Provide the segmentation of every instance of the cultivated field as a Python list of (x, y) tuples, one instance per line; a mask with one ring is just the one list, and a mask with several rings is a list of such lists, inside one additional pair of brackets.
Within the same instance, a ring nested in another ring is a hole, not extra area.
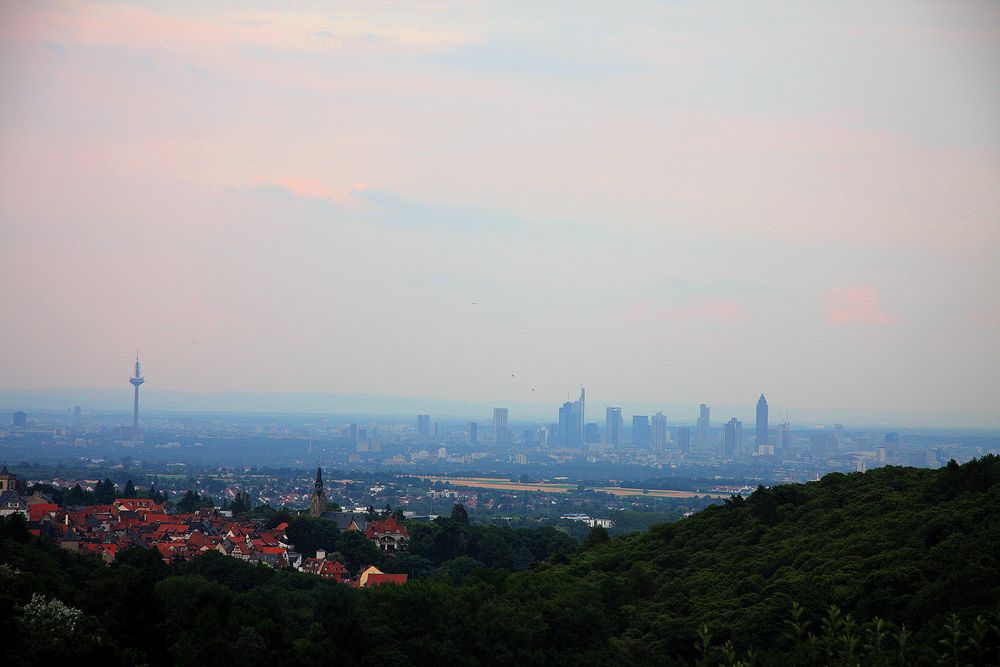
[[(433, 481), (449, 482), (452, 487), (469, 488), (482, 488), (515, 491), (527, 491), (557, 493), (565, 493), (577, 488), (576, 484), (547, 483), (543, 482), (529, 483), (512, 482), (508, 479), (496, 478), (468, 477), (450, 477), (420, 475), (416, 477)], [(612, 487), (588, 487), (595, 491), (604, 492), (619, 496), (644, 496), (678, 498), (687, 498), (708, 496), (713, 497), (726, 497), (725, 494), (696, 492), (676, 490), (650, 489), (646, 491), (641, 489)]]

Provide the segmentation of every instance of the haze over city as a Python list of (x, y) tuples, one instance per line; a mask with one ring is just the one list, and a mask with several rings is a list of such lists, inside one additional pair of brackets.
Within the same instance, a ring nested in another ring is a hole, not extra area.
[(46, 0), (0, 3), (0, 604), (4, 665), (190, 666), (381, 667), (720, 667), (835, 665), (1000, 665), (1000, 4), (993, 0), (490, 2), (258, 0)]
[(6, 314), (0, 357), (0, 386), (8, 393), (58, 388), (118, 388), (127, 411), (129, 357), (140, 346), (150, 379), (143, 391), (361, 394), (555, 406), (583, 382), (607, 403), (751, 405), (762, 390), (773, 404), (795, 409), (933, 412), (953, 426), (970, 410), (978, 426), (1000, 413), (1000, 60), (997, 56), (998, 8), (994, 3), (877, 3), (718, 5), (487, 5), (267, 5), (156, 3), (6, 3), (0, 10), (0, 306)]

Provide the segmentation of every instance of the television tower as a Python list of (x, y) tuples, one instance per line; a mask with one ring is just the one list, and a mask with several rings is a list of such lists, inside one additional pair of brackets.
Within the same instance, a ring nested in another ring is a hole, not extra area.
[(128, 380), (134, 387), (134, 404), (133, 417), (132, 438), (133, 442), (139, 441), (139, 424), (138, 420), (139, 400), (139, 387), (146, 380), (142, 377), (138, 349), (134, 369), (134, 376)]

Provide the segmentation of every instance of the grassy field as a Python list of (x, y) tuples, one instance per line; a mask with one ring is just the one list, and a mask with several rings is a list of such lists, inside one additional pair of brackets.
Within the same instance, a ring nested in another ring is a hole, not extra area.
[[(565, 493), (577, 488), (576, 484), (547, 483), (543, 482), (527, 483), (512, 482), (508, 479), (496, 478), (468, 477), (449, 477), (421, 475), (417, 477), (433, 481), (449, 482), (452, 487), (467, 488), (481, 488), (514, 491), (525, 491), (559, 493)], [(675, 490), (650, 489), (646, 491), (641, 489), (612, 487), (591, 487), (595, 491), (604, 492), (619, 496), (642, 496), (680, 498), (687, 498), (708, 496), (713, 497), (726, 497), (726, 494), (702, 493), (689, 491)]]

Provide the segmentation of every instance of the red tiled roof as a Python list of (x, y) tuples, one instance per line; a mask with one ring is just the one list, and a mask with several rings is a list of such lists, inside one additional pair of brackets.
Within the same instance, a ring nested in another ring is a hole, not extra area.
[(45, 503), (37, 503), (39, 504), (28, 505), (29, 517), (29, 521), (37, 521), (50, 512), (55, 512), (60, 510), (59, 506), (55, 504)]
[(396, 574), (372, 573), (368, 575), (365, 586), (366, 588), (383, 584), (402, 584), (407, 583), (408, 575), (404, 574)]
[(263, 546), (259, 548), (259, 552), (266, 554), (285, 554), (285, 550), (283, 547), (271, 546)]
[(365, 532), (366, 536), (370, 539), (380, 535), (400, 535), (409, 539), (409, 534), (405, 527), (396, 522), (395, 518), (390, 516), (389, 518), (383, 521), (375, 521), (371, 522)]

